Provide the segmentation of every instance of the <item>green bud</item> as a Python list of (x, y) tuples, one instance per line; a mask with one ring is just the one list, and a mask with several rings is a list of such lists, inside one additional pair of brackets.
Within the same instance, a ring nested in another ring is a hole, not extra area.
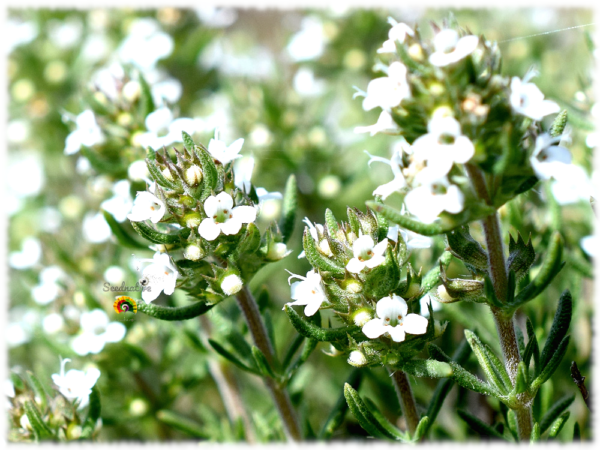
[[(185, 215), (184, 214), (183, 220), (187, 228), (197, 228), (200, 224), (202, 220), (202, 218), (200, 214), (196, 212), (192, 212)], [(180, 199), (181, 201), (181, 196)]]
[(347, 278), (342, 284), (342, 288), (347, 291), (353, 294), (357, 294), (363, 291), (363, 285), (358, 281), (352, 278)]
[(373, 318), (371, 309), (366, 308), (362, 308), (353, 313), (351, 317), (353, 322), (356, 326), (362, 327)]
[(477, 271), (483, 272), (487, 271), (488, 259), (487, 253), (486, 253), (478, 242), (474, 240), (470, 234), (468, 226), (463, 226), (449, 232), (446, 235), (450, 251), (454, 256), (462, 260), (469, 269), (474, 272)]
[(511, 235), (509, 239), (509, 256), (507, 260), (507, 267), (509, 271), (514, 271), (516, 278), (521, 278), (526, 275), (528, 271), (535, 259), (535, 252), (531, 240), (531, 236), (530, 236), (526, 245), (522, 237), (519, 232), (516, 241)]
[(185, 249), (183, 253), (184, 258), (189, 260), (196, 261), (197, 261), (203, 258), (206, 254), (204, 250), (199, 246), (195, 244), (189, 244)]
[(552, 125), (550, 130), (550, 134), (552, 137), (556, 137), (560, 136), (563, 132), (566, 126), (567, 122), (567, 117), (568, 115), (567, 110), (562, 110), (557, 116), (554, 121)]
[(349, 364), (355, 367), (362, 367), (366, 366), (370, 363), (369, 362), (367, 358), (361, 351), (355, 350), (350, 353), (350, 354), (347, 361)]

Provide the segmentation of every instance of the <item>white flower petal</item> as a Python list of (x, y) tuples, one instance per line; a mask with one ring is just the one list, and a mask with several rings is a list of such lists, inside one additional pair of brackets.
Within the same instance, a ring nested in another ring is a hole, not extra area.
[(243, 205), (245, 206), (239, 206), (235, 207), (232, 211), (234, 219), (239, 221), (242, 223), (253, 223), (256, 219), (257, 214), (257, 210), (254, 206), (249, 206)]
[(397, 326), (393, 327), (387, 327), (387, 331), (390, 336), (394, 342), (403, 342), (405, 339), (405, 331), (403, 327), (401, 326)]
[(363, 270), (365, 266), (365, 262), (361, 262), (358, 258), (352, 258), (348, 263), (345, 269), (352, 273), (359, 273)]
[(403, 320), (403, 327), (406, 333), (417, 335), (423, 334), (426, 332), (428, 321), (426, 318), (416, 314), (411, 313), (406, 316)]
[(363, 326), (362, 331), (368, 338), (373, 339), (378, 338), (386, 332), (386, 327), (384, 327), (383, 319), (372, 319)]
[(200, 236), (208, 241), (212, 241), (216, 239), (219, 235), (221, 231), (221, 227), (211, 218), (205, 218), (201, 223), (198, 230)]

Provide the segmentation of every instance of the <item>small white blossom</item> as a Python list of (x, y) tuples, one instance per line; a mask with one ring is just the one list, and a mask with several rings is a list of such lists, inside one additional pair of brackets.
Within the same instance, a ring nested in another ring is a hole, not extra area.
[(117, 51), (120, 60), (125, 63), (131, 63), (147, 71), (155, 67), (159, 60), (167, 57), (172, 53), (174, 46), (173, 38), (167, 33), (161, 30), (159, 24), (156, 20), (149, 18), (137, 18), (130, 24), (128, 36), (122, 42)]
[(286, 305), (306, 305), (304, 312), (306, 316), (312, 316), (318, 311), (322, 303), (327, 300), (325, 292), (321, 284), (321, 275), (317, 272), (313, 270), (307, 272), (306, 277), (289, 273), (291, 274), (288, 280), (288, 284), (292, 278), (297, 278), (301, 280), (291, 284), (291, 298), (296, 301), (288, 303)]
[(430, 63), (439, 67), (443, 67), (457, 62), (464, 58), (473, 52), (477, 46), (479, 41), (477, 36), (471, 35), (460, 38), (457, 31), (450, 29), (443, 29), (434, 38), (433, 42), (435, 51), (429, 58)]
[(517, 77), (512, 77), (511, 84), (510, 102), (513, 109), (516, 113), (523, 115), (539, 122), (544, 116), (559, 112), (560, 108), (558, 104), (550, 100), (544, 100), (544, 95), (536, 85), (527, 81), (534, 75), (531, 71), (522, 81)]
[(400, 229), (399, 225), (395, 225), (388, 228), (387, 238), (395, 242), (398, 242), (399, 233), (405, 243), (408, 251), (416, 249), (430, 248), (433, 241), (433, 239), (429, 237), (423, 236), (408, 230)]
[[(327, 239), (319, 240), (319, 235), (323, 235), (324, 231), (323, 225), (319, 224), (313, 224), (306, 216), (302, 221), (307, 224), (311, 236), (315, 242), (318, 250), (322, 253), (328, 256), (334, 256), (330, 248)], [(300, 259), (305, 257), (305, 251), (303, 250), (298, 257)]]
[(418, 335), (426, 332), (428, 322), (426, 318), (416, 314), (407, 314), (408, 308), (406, 301), (393, 293), (392, 296), (382, 298), (377, 302), (376, 311), (378, 318), (372, 320), (366, 323), (362, 329), (363, 333), (370, 339), (375, 339), (387, 333), (395, 342), (401, 342), (405, 340), (405, 333)]
[(40, 260), (42, 253), (42, 249), (40, 241), (36, 238), (32, 237), (28, 237), (23, 240), (21, 251), (14, 251), (9, 254), (9, 266), (15, 269), (26, 269), (35, 266)]
[(133, 201), (130, 192), (131, 183), (127, 180), (121, 180), (114, 184), (112, 189), (114, 196), (109, 199), (101, 203), (101, 208), (113, 215), (118, 222), (123, 222), (127, 217), (133, 206)]
[(88, 212), (84, 217), (82, 225), (82, 232), (86, 241), (93, 243), (101, 243), (109, 240), (112, 235), (112, 232), (102, 213), (99, 212), (95, 214), (92, 212)]
[(126, 327), (120, 322), (109, 322), (109, 318), (103, 310), (97, 309), (82, 313), (80, 317), (80, 322), (81, 334), (75, 337), (71, 343), (72, 349), (79, 355), (96, 354), (103, 350), (104, 346), (108, 343), (121, 341), (126, 333)]
[(167, 107), (162, 107), (151, 113), (145, 118), (145, 124), (148, 131), (136, 136), (136, 143), (143, 147), (150, 147), (154, 149), (158, 149), (172, 144), (176, 142), (182, 142), (182, 130), (191, 135), (201, 128), (201, 121), (189, 118), (180, 118), (174, 119), (172, 112)]
[[(247, 193), (250, 192), (252, 185), (251, 180), (253, 171), (255, 164), (255, 159), (252, 157), (243, 157), (234, 163), (234, 172), (235, 186)], [(259, 187), (254, 187), (259, 201), (259, 205), (268, 200), (282, 199), (283, 197), (280, 192), (268, 192), (265, 188)]]
[(207, 150), (214, 159), (224, 165), (243, 156), (238, 154), (240, 152), (244, 142), (243, 138), (238, 139), (228, 146), (222, 141), (218, 139), (218, 131), (215, 131), (215, 138), (210, 140)]
[(239, 276), (234, 274), (232, 274), (227, 276), (222, 280), (221, 285), (221, 289), (228, 297), (237, 293), (241, 290), (243, 286), (243, 282)]
[(428, 134), (421, 136), (414, 141), (412, 148), (415, 159), (419, 161), (428, 161), (428, 167), (434, 167), (442, 173), (447, 174), (454, 163), (467, 163), (473, 156), (475, 151), (474, 146), (468, 137), (462, 135), (460, 124), (455, 118), (448, 116), (438, 116), (432, 118), (428, 124)]
[(346, 267), (347, 270), (352, 273), (360, 273), (363, 269), (368, 268), (370, 269), (381, 265), (385, 260), (384, 254), (387, 248), (388, 241), (387, 238), (375, 245), (373, 238), (368, 235), (361, 236), (353, 242), (353, 251), (354, 257), (348, 263)]
[(420, 186), (410, 191), (405, 198), (405, 204), (408, 211), (415, 216), (422, 222), (427, 223), (431, 223), (444, 211), (455, 214), (461, 212), (464, 206), (464, 195), (457, 186), (448, 182), (445, 176), (441, 177), (435, 176), (438, 174), (430, 174), (426, 168), (418, 174), (417, 181), (420, 177), (422, 181)]
[(185, 249), (183, 253), (184, 258), (190, 260), (194, 261), (198, 261), (203, 255), (204, 257), (204, 253), (202, 250), (199, 246), (194, 244), (189, 244)]
[(99, 370), (95, 368), (90, 369), (85, 372), (73, 369), (69, 370), (65, 375), (64, 371), (65, 365), (71, 359), (61, 360), (61, 367), (60, 374), (52, 374), (52, 380), (59, 387), (59, 392), (69, 400), (78, 400), (78, 409), (84, 408), (89, 402), (89, 397), (97, 381), (101, 374)]
[(414, 36), (414, 32), (409, 26), (404, 23), (400, 23), (396, 22), (393, 18), (389, 17), (388, 21), (392, 26), (388, 33), (389, 39), (385, 41), (382, 45), (382, 47), (377, 50), (377, 53), (396, 53), (396, 41), (402, 44), (405, 40), (407, 35)]
[(157, 298), (163, 290), (166, 296), (173, 294), (179, 273), (171, 261), (168, 254), (157, 252), (154, 255), (152, 260), (139, 260), (142, 261), (151, 261), (151, 264), (144, 268), (142, 274), (143, 278), (148, 280), (148, 285), (150, 289), (145, 289), (142, 293), (142, 299), (147, 303), (151, 302)]
[(556, 201), (561, 205), (565, 205), (575, 203), (581, 200), (589, 201), (593, 193), (593, 186), (589, 176), (583, 167), (575, 164), (565, 164), (560, 171), (554, 174), (555, 179), (551, 187), (552, 193)]
[(381, 162), (390, 166), (394, 176), (393, 180), (380, 186), (373, 191), (373, 195), (380, 195), (384, 200), (393, 193), (401, 190), (407, 186), (406, 180), (400, 168), (402, 164), (402, 149), (396, 149), (390, 160), (383, 158), (374, 156), (365, 151), (370, 156), (369, 165), (373, 162)]
[(369, 82), (366, 95), (363, 101), (363, 109), (367, 111), (380, 106), (383, 110), (388, 111), (400, 104), (403, 99), (411, 97), (410, 88), (407, 79), (407, 68), (401, 62), (394, 62), (389, 66), (387, 77), (383, 77), (377, 78)]
[(127, 218), (132, 221), (142, 221), (150, 219), (154, 223), (158, 223), (163, 217), (166, 211), (166, 207), (163, 201), (151, 193), (146, 191), (142, 191), (137, 193), (136, 197), (133, 203), (133, 208), (130, 214), (127, 215)]
[(76, 129), (69, 134), (66, 139), (64, 152), (67, 156), (78, 152), (82, 146), (90, 147), (104, 142), (104, 136), (96, 121), (93, 111), (89, 110), (85, 110), (75, 118)]
[(560, 146), (552, 144), (560, 141), (561, 137), (552, 137), (547, 132), (537, 136), (534, 150), (530, 160), (531, 165), (538, 178), (542, 180), (547, 180), (551, 178), (558, 178), (566, 165), (570, 164), (572, 159), (569, 150)]
[(207, 216), (201, 223), (198, 230), (201, 237), (209, 241), (213, 241), (222, 233), (226, 235), (234, 235), (239, 232), (243, 224), (253, 223), (256, 219), (257, 211), (255, 207), (251, 206), (239, 206), (233, 207), (233, 200), (231, 196), (225, 192), (222, 192), (216, 196), (211, 196), (204, 202), (204, 211)]
[(370, 133), (370, 136), (373, 136), (378, 133), (382, 133), (391, 134), (395, 133), (399, 131), (399, 127), (394, 121), (390, 113), (386, 111), (382, 111), (376, 123), (372, 125), (368, 126), (363, 126), (355, 127), (354, 133)]

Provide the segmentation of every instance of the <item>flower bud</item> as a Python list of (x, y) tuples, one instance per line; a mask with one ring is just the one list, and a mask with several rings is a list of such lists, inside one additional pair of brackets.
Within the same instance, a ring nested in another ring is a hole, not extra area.
[(138, 99), (141, 93), (141, 87), (139, 82), (133, 80), (128, 82), (123, 86), (122, 93), (123, 97), (129, 102), (133, 102)]
[(366, 357), (361, 351), (356, 350), (351, 352), (348, 358), (347, 362), (351, 365), (357, 367), (363, 367), (367, 365), (368, 361)]
[(405, 294), (403, 294), (403, 297), (407, 298), (411, 298), (417, 295), (418, 295), (421, 290), (420, 284), (418, 283), (411, 282)]
[(129, 126), (133, 123), (133, 119), (132, 115), (126, 112), (122, 112), (124, 113), (119, 114), (116, 121), (121, 126), (125, 127)]
[(194, 261), (198, 261), (199, 260), (205, 256), (205, 253), (202, 248), (197, 245), (193, 244), (191, 244), (186, 247), (183, 253), (184, 258), (190, 260)]
[(328, 350), (323, 350), (323, 352), (327, 355), (332, 357), (336, 357), (342, 354), (343, 352), (340, 351), (331, 344), (330, 345)]
[(21, 427), (27, 430), (31, 430), (32, 429), (31, 424), (26, 414), (23, 414), (21, 417), (19, 422), (20, 422)]
[(162, 174), (165, 178), (166, 179), (170, 181), (174, 181), (174, 179), (171, 172), (168, 168), (166, 168), (161, 171)]
[(73, 422), (67, 427), (66, 435), (67, 439), (72, 440), (76, 440), (80, 438), (82, 433), (82, 427)]
[(450, 107), (445, 105), (437, 108), (433, 111), (432, 118), (434, 118), (453, 117), (453, 109)]
[(330, 248), (329, 243), (326, 239), (324, 239), (319, 243), (318, 248), (323, 254), (329, 257), (333, 257), (333, 254)]
[(444, 285), (440, 285), (437, 290), (437, 298), (438, 296), (440, 302), (443, 303), (452, 303), (457, 301), (460, 299), (456, 299), (450, 296), (447, 291), (445, 286)]
[(270, 261), (279, 261), (288, 254), (288, 250), (286, 244), (278, 242), (280, 243), (274, 243), (270, 246), (267, 254), (266, 259)]
[(146, 414), (148, 410), (148, 406), (149, 406), (145, 399), (137, 398), (133, 400), (132, 400), (129, 406), (129, 410), (130, 414), (137, 417), (142, 416)]
[(199, 213), (195, 212), (187, 214), (186, 214), (183, 219), (186, 226), (186, 227), (191, 228), (195, 228), (199, 226), (201, 222), (202, 219)]
[(361, 327), (363, 326), (372, 319), (372, 315), (370, 311), (366, 308), (362, 308), (355, 312), (352, 318), (353, 321), (355, 325)]
[(344, 282), (344, 289), (349, 292), (355, 294), (361, 293), (363, 289), (363, 285), (358, 281), (354, 279), (350, 278)]
[(419, 61), (423, 60), (424, 56), (422, 47), (419, 43), (414, 43), (409, 47), (408, 52), (409, 56), (415, 61)]
[(184, 177), (186, 182), (191, 186), (198, 186), (202, 180), (203, 176), (201, 168), (196, 165), (192, 165), (192, 166), (188, 168), (185, 172)]
[(225, 277), (221, 282), (221, 289), (223, 293), (229, 296), (237, 293), (241, 290), (243, 286), (243, 282), (239, 276), (235, 274), (232, 274)]

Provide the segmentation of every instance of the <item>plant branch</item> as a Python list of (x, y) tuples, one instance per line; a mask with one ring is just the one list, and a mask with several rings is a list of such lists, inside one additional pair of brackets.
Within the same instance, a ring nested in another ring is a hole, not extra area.
[(400, 370), (392, 371), (388, 369), (392, 377), (394, 386), (396, 391), (403, 414), (405, 418), (410, 435), (413, 436), (419, 422), (419, 416), (417, 412), (415, 399), (406, 373)]
[[(243, 313), (256, 346), (264, 355), (271, 367), (274, 367), (275, 357), (273, 347), (270, 341), (256, 302), (246, 285), (236, 296), (239, 306)], [(302, 437), (296, 413), (292, 405), (288, 392), (276, 382), (273, 378), (265, 377), (264, 380), (271, 394), (279, 412), (288, 440), (300, 441)]]

